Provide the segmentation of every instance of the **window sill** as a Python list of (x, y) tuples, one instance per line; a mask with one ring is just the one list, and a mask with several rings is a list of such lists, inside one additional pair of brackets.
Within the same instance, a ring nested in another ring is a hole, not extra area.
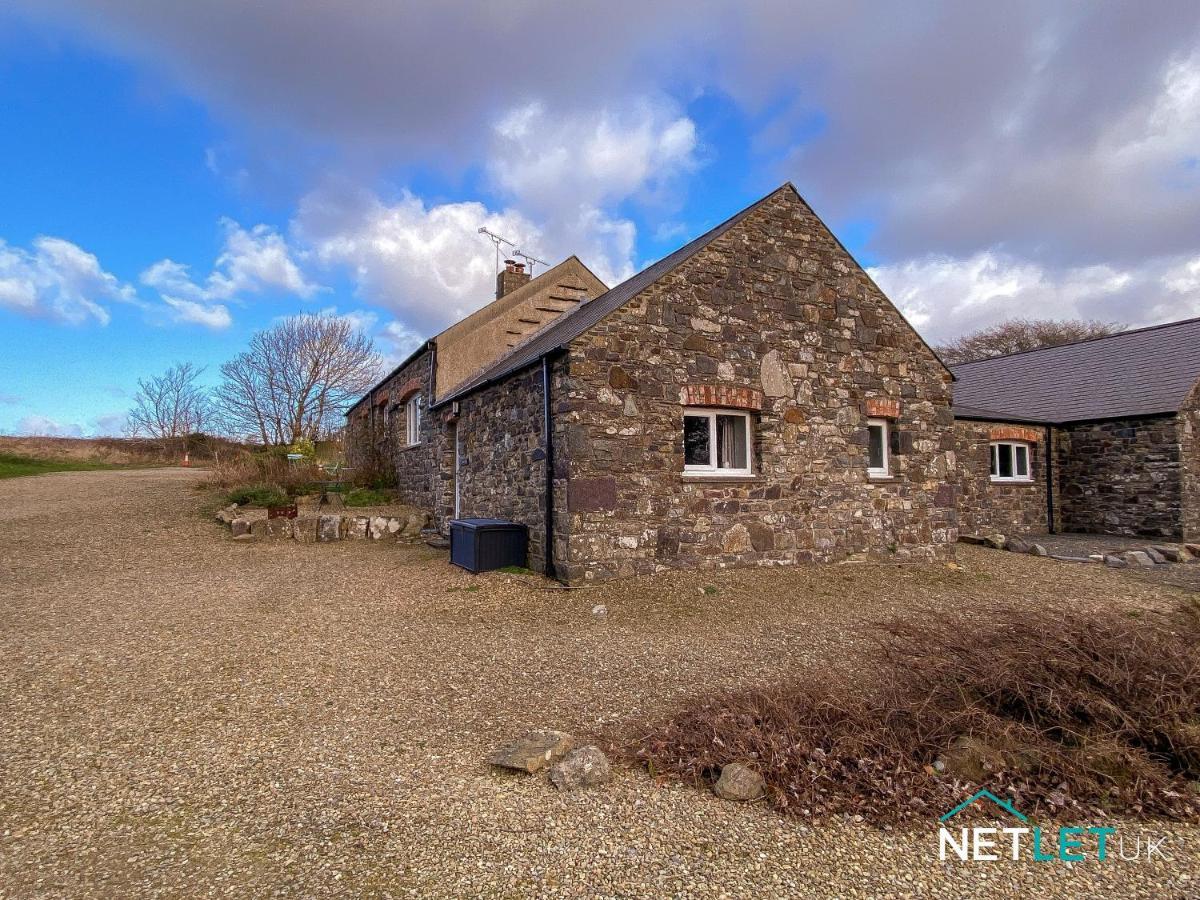
[(1028, 486), (1032, 486), (1036, 484), (1035, 479), (1016, 479), (990, 478), (988, 483), (995, 485)]
[(753, 473), (743, 474), (728, 474), (700, 472), (683, 472), (680, 477), (685, 481), (694, 482), (723, 482), (744, 483), (760, 481), (762, 477)]
[(868, 474), (868, 481), (873, 483), (878, 482), (893, 482), (898, 480), (898, 477), (893, 475), (882, 475)]
[(418, 442), (416, 443), (406, 444), (399, 447), (398, 450), (403, 451), (414, 449), (423, 446), (423, 442)]

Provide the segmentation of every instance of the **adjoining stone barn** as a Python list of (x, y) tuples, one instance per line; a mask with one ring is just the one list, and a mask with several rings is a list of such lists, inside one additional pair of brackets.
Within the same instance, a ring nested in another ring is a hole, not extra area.
[[(382, 451), (394, 466), (404, 502), (429, 508), (441, 526), (456, 516), (503, 517), (530, 527), (530, 566), (569, 581), (649, 573), (666, 568), (785, 564), (873, 556), (948, 559), (957, 538), (956, 437), (951, 409), (951, 374), (789, 183), (610, 291), (573, 270), (580, 283), (571, 308), (560, 298), (557, 267), (522, 286), (563, 307), (544, 310), (532, 299), (520, 308), (553, 317), (549, 322), (505, 306), (505, 282), (516, 264), (501, 273), (500, 299), (427, 343), (349, 412), (349, 440), (356, 463)], [(479, 348), (475, 369), (445, 360), (466, 343)], [(487, 322), (513, 319), (533, 331), (489, 325), (496, 338), (471, 340)]]
[(954, 406), (961, 478), (960, 525), (963, 533), (1037, 534), (1052, 531), (1127, 535), (1179, 540), (1200, 540), (1200, 319), (1194, 319), (955, 366)]

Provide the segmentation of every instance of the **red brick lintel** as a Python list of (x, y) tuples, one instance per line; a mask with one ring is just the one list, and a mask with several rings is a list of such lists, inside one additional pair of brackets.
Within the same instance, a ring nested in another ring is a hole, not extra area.
[(989, 429), (989, 440), (1012, 440), (1031, 443), (1036, 443), (1040, 440), (1041, 434), (1037, 429), (1019, 426), (996, 426)]
[(871, 417), (888, 418), (894, 419), (899, 418), (901, 408), (899, 400), (888, 398), (868, 398), (866, 401), (866, 409), (867, 415)]
[(763, 396), (761, 392), (751, 388), (726, 385), (704, 385), (694, 384), (684, 386), (681, 390), (681, 403), (686, 406), (707, 407), (724, 407), (760, 411), (763, 405)]

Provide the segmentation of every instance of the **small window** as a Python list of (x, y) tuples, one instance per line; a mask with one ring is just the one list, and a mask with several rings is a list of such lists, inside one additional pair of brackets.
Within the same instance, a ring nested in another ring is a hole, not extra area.
[(406, 409), (406, 423), (407, 445), (413, 445), (421, 442), (421, 431), (422, 399), (421, 394), (417, 393), (408, 401)]
[(686, 409), (684, 415), (684, 472), (693, 474), (716, 473), (732, 475), (748, 475), (752, 473), (750, 457), (752, 448), (751, 419), (750, 414), (712, 410)]
[(993, 442), (990, 446), (990, 475), (992, 481), (1031, 481), (1030, 449), (1028, 444), (1013, 442)]
[(867, 470), (869, 478), (884, 478), (889, 477), (889, 426), (886, 419), (869, 419), (867, 424), (868, 430), (868, 466)]

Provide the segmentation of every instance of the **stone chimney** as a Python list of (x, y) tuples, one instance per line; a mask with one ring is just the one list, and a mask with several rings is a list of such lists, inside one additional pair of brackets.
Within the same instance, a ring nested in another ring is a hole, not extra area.
[(531, 278), (530, 274), (526, 273), (524, 264), (505, 258), (503, 270), (497, 274), (496, 289), (496, 298), (497, 300), (528, 283)]

